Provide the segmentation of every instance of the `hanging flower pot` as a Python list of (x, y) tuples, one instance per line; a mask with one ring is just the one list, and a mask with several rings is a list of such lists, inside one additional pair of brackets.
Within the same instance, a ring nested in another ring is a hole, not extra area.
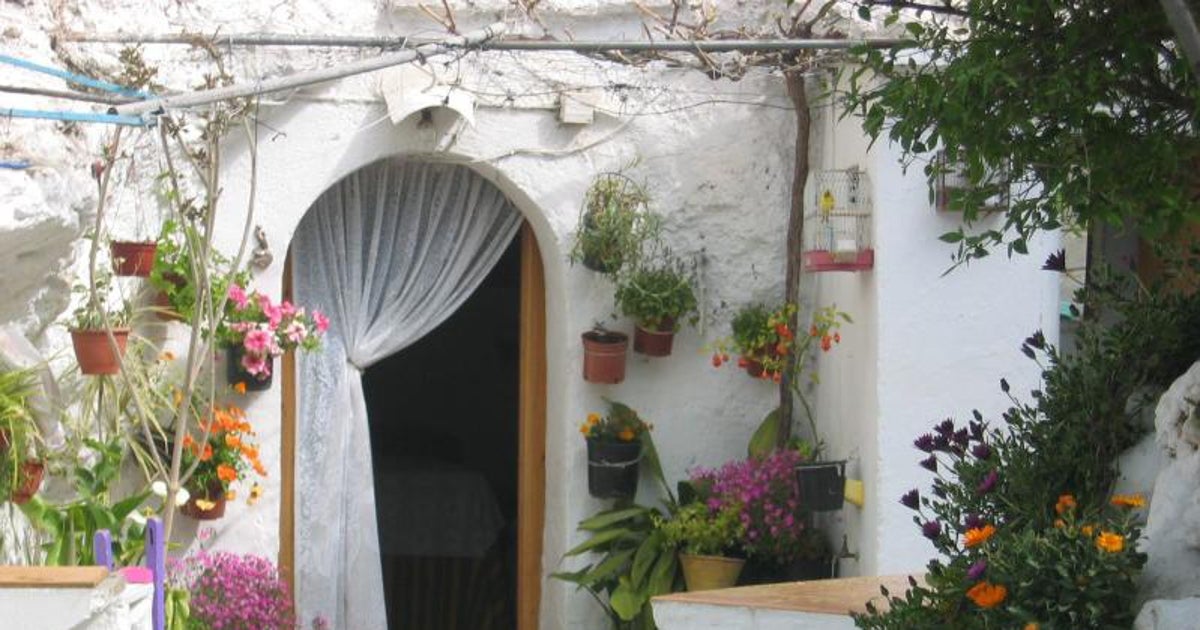
[(136, 241), (112, 241), (110, 245), (111, 256), (115, 274), (122, 276), (134, 276), (145, 277), (149, 276), (154, 264), (157, 243), (153, 241), (140, 242)]
[(614, 384), (623, 382), (625, 374), (625, 364), (628, 345), (628, 336), (624, 333), (601, 330), (592, 330), (582, 334), (582, 341), (584, 348), (583, 377), (588, 382)]
[(672, 327), (664, 331), (656, 330), (648, 330), (640, 326), (635, 326), (634, 345), (634, 351), (648, 356), (659, 357), (669, 356), (671, 354), (675, 332)]
[(107, 330), (97, 329), (71, 330), (72, 342), (77, 361), (82, 374), (89, 375), (111, 375), (119, 373), (120, 367), (120, 357), (124, 356), (130, 330), (126, 328), (112, 329), (118, 352), (114, 352), (110, 344)]
[[(265, 370), (253, 374), (246, 366), (246, 360), (247, 354), (244, 346), (239, 344), (227, 346), (226, 351), (226, 358), (227, 380), (230, 385), (244, 384), (247, 391), (263, 391), (269, 389), (272, 385), (274, 370), (274, 357), (268, 355), (260, 359), (265, 365)], [(252, 356), (250, 362), (255, 361)]]
[(596, 498), (615, 499), (632, 498), (636, 493), (638, 482), (642, 446), (640, 441), (618, 442), (595, 439), (587, 439), (588, 465), (588, 481), (589, 493)]
[(19, 465), (17, 479), (11, 497), (13, 503), (19, 505), (26, 503), (39, 491), (44, 477), (44, 462), (33, 460), (27, 460)]
[(204, 490), (189, 488), (190, 499), (180, 508), (182, 513), (196, 520), (217, 520), (224, 516), (226, 504), (226, 492), (219, 481), (212, 481)]
[(798, 464), (795, 469), (799, 486), (800, 506), (807, 511), (832, 511), (841, 509), (844, 498), (845, 476), (845, 461)]
[(719, 589), (733, 587), (736, 583), (746, 561), (740, 558), (710, 555), (700, 555), (680, 553), (679, 558), (683, 572), (686, 586), (689, 592)]
[[(168, 294), (165, 290), (159, 290), (155, 295), (153, 300), (154, 312), (157, 318), (162, 321), (185, 321), (185, 318), (175, 309)], [(162, 279), (177, 289), (180, 289), (186, 286), (186, 279), (179, 275), (171, 272), (163, 273)]]

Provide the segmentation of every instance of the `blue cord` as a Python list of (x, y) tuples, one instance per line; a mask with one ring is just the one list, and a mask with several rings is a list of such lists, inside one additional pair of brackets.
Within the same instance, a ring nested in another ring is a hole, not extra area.
[(145, 99), (152, 98), (152, 94), (92, 78), (56, 68), (42, 65), (6, 55), (0, 55), (0, 63), (7, 63), (28, 70), (58, 77), (74, 83), (127, 96)]
[(146, 120), (136, 116), (109, 114), (100, 114), (85, 112), (78, 112), (0, 108), (0, 117), (42, 119), (113, 124), (136, 126), (144, 126), (148, 124)]

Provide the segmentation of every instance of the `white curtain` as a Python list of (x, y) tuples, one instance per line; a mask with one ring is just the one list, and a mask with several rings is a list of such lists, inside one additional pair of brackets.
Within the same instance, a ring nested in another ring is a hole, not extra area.
[(297, 304), (324, 309), (332, 322), (323, 351), (301, 356), (298, 383), (299, 402), (296, 471), (296, 588), (301, 624), (307, 624), (316, 615), (323, 615), (336, 630), (382, 630), (386, 628), (367, 414), (361, 382), (361, 370), (417, 341), (452, 314), (484, 279), (510, 243), (520, 225), (521, 216), (494, 185), (464, 166), (389, 159), (376, 162), (351, 174), (323, 194), (304, 217), (293, 239), (294, 288)]

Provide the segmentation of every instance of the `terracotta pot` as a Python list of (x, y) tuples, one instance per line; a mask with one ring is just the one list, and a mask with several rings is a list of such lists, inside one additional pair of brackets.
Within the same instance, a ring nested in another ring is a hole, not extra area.
[(129, 328), (112, 329), (119, 354), (114, 354), (109, 343), (107, 330), (71, 330), (72, 343), (81, 372), (86, 375), (110, 375), (119, 373), (120, 365), (119, 356), (124, 357), (129, 333)]
[(656, 329), (648, 329), (639, 325), (635, 327), (634, 344), (634, 351), (648, 356), (661, 357), (671, 355), (674, 335), (675, 323), (674, 318), (665, 318)]
[(583, 377), (588, 382), (614, 384), (623, 382), (625, 374), (625, 363), (628, 345), (628, 336), (621, 332), (593, 331), (586, 332), (581, 335), (584, 348)]
[(626, 442), (608, 442), (595, 439), (587, 439), (588, 465), (588, 482), (589, 494), (595, 497), (609, 499), (633, 498), (636, 494), (639, 474), (642, 445), (640, 441)]
[[(190, 498), (180, 509), (182, 513), (196, 520), (217, 520), (224, 516), (226, 504), (226, 493), (219, 482), (214, 482), (204, 491), (202, 497), (200, 489), (189, 488)], [(198, 500), (212, 501), (212, 507), (206, 510), (197, 505)]]
[(20, 464), (18, 475), (11, 498), (12, 502), (18, 505), (26, 503), (39, 491), (44, 477), (44, 465), (41, 461), (29, 460)]
[[(155, 314), (158, 319), (164, 321), (186, 321), (178, 312), (174, 311), (166, 291), (158, 291), (154, 298), (153, 305), (155, 308)], [(163, 279), (180, 288), (186, 285), (186, 279), (174, 273), (167, 273), (163, 275)]]
[(240, 345), (226, 346), (226, 358), (227, 380), (230, 385), (244, 383), (247, 391), (265, 391), (272, 386), (274, 371), (274, 358), (270, 359), (272, 369), (265, 375), (252, 375), (242, 365), (242, 359), (245, 353), (244, 348)]
[(154, 264), (157, 246), (156, 242), (112, 241), (110, 245), (111, 255), (115, 274), (122, 276), (135, 276), (148, 277)]
[(745, 563), (744, 559), (719, 556), (686, 554), (680, 552), (679, 557), (683, 572), (687, 590), (691, 592), (724, 588), (728, 588), (735, 585)]

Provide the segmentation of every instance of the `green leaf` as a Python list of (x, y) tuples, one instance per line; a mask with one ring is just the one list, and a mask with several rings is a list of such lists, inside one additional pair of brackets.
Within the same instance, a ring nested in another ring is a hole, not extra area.
[(628, 549), (612, 553), (581, 578), (579, 582), (582, 586), (589, 588), (612, 578), (622, 570), (627, 568), (630, 561), (634, 554), (635, 549)]
[(765, 457), (777, 448), (781, 427), (781, 414), (778, 407), (766, 415), (752, 436), (748, 446), (748, 457), (760, 459)]
[[(636, 586), (641, 586), (647, 579), (650, 569), (664, 551), (664, 536), (660, 530), (654, 530), (642, 543), (638, 548), (632, 564), (630, 573), (631, 583)], [(674, 550), (667, 548), (665, 552), (674, 554)]]
[(631, 530), (623, 528), (607, 530), (598, 533), (588, 540), (566, 552), (564, 556), (575, 556), (597, 548), (627, 536), (631, 533)]
[(625, 508), (618, 508), (600, 513), (579, 523), (578, 529), (588, 531), (598, 531), (617, 523), (633, 519), (634, 518), (645, 515), (650, 511), (650, 508), (634, 505), (636, 506)]
[(653, 596), (673, 592), (675, 583), (678, 566), (677, 553), (662, 553), (651, 572), (648, 588), (649, 595)]
[(647, 594), (643, 591), (639, 591), (633, 588), (627, 580), (623, 580), (610, 597), (610, 604), (614, 610), (623, 621), (631, 621), (637, 616), (648, 599)]
[(122, 521), (131, 513), (139, 507), (146, 499), (149, 495), (148, 491), (130, 497), (119, 502), (112, 507), (112, 513), (115, 519)]
[(962, 241), (964, 237), (964, 233), (960, 230), (959, 231), (943, 233), (938, 239), (947, 243), (956, 243)]

